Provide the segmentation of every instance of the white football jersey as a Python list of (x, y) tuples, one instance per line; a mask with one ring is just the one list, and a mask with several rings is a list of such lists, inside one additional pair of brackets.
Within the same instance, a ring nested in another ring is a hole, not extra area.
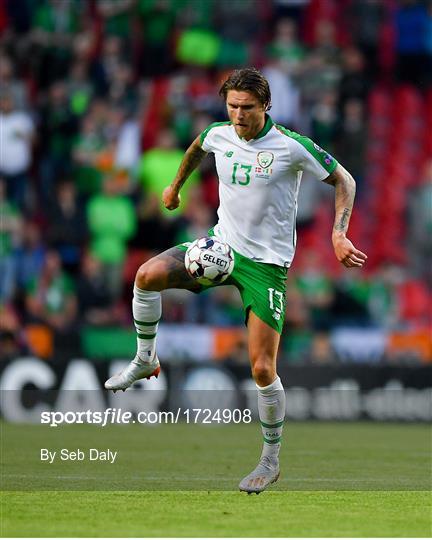
[(202, 148), (205, 152), (215, 154), (216, 166), (219, 179), (219, 195), (218, 222), (214, 229), (215, 235), (241, 254), (255, 261), (289, 267), (294, 256), (296, 241), (295, 225), (297, 208), (297, 201), (303, 170), (320, 180), (326, 179), (336, 168), (337, 162), (334, 158), (308, 138), (273, 123), (267, 114), (264, 127), (254, 140), (246, 141), (238, 136), (233, 125), (229, 122), (214, 123), (202, 132), (200, 139)]

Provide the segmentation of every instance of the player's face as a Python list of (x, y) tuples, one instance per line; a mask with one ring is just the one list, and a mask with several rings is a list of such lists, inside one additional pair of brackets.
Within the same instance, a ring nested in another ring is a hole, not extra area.
[(258, 99), (255, 95), (247, 91), (228, 90), (226, 104), (229, 118), (233, 125), (239, 137), (249, 140), (254, 138), (261, 130), (264, 126), (265, 122), (265, 107)]

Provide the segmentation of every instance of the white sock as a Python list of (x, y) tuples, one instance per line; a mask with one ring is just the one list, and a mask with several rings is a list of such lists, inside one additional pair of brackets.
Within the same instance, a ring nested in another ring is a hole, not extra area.
[(134, 294), (132, 304), (132, 309), (135, 327), (137, 334), (137, 354), (143, 361), (151, 361), (155, 353), (156, 335), (159, 321), (161, 317), (161, 296), (160, 292), (152, 291), (146, 291), (139, 288), (135, 284), (134, 289)]
[(258, 407), (264, 441), (262, 453), (261, 457), (267, 456), (272, 457), (278, 457), (281, 445), (281, 439), (285, 414), (285, 393), (280, 378), (278, 377), (271, 384), (265, 387), (259, 387), (257, 384), (258, 396)]

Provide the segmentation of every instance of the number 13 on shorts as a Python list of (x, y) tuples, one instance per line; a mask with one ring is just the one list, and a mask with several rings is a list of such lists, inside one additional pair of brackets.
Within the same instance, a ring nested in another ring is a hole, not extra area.
[(273, 288), (268, 288), (269, 298), (269, 307), (273, 312), (272, 317), (277, 320), (279, 320), (283, 313), (284, 305), (283, 298), (284, 296), (282, 292), (278, 291)]

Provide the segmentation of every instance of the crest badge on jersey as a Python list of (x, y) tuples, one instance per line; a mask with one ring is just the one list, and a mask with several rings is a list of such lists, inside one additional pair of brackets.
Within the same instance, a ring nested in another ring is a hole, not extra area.
[(270, 179), (273, 172), (271, 166), (274, 161), (274, 154), (270, 152), (266, 151), (262, 151), (257, 154), (257, 161), (258, 165), (255, 168), (255, 178), (265, 180), (267, 184)]
[(264, 151), (262, 151), (257, 154), (257, 161), (261, 168), (266, 169), (270, 167), (274, 160), (274, 154), (270, 152)]

